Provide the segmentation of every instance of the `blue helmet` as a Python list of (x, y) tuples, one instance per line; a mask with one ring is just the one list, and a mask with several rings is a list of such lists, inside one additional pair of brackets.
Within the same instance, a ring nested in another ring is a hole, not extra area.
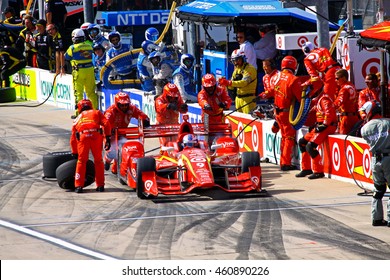
[(159, 36), (159, 32), (156, 28), (152, 27), (150, 28), (148, 28), (145, 32), (145, 39), (150, 41), (154, 41), (153, 42), (157, 41), (157, 40)]
[(90, 24), (87, 28), (89, 35), (89, 37), (93, 40), (94, 40), (100, 37), (101, 29), (99, 25), (97, 24)]
[(154, 51), (150, 53), (148, 57), (149, 60), (155, 67), (159, 65), (161, 61), (161, 55), (162, 55), (161, 53), (157, 51)]
[(198, 141), (195, 135), (193, 134), (188, 134), (183, 137), (183, 147), (197, 147), (198, 145)]
[[(113, 32), (110, 32), (108, 36), (108, 40), (109, 40), (113, 47), (117, 48), (120, 47), (121, 43), (121, 37), (120, 33), (116, 31), (111, 31)], [(112, 41), (113, 37), (114, 39), (116, 36), (119, 40), (118, 42), (114, 43)]]
[(189, 54), (183, 54), (181, 57), (181, 64), (180, 62), (181, 67), (182, 67), (187, 70), (190, 70), (192, 67), (195, 59), (193, 55)]
[(146, 40), (142, 42), (141, 47), (146, 55), (148, 55), (152, 52), (158, 49), (159, 48), (158, 45), (157, 45), (151, 41), (147, 40)]

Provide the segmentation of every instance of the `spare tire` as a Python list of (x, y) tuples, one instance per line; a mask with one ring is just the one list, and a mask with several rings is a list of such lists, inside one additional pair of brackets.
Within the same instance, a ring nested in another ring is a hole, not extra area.
[(56, 169), (62, 164), (73, 159), (71, 152), (53, 152), (47, 154), (43, 156), (43, 178), (56, 178)]
[[(76, 167), (77, 161), (78, 160), (74, 159), (61, 164), (56, 170), (56, 176), (58, 184), (61, 188), (66, 189), (74, 189), (75, 187), (74, 183), (75, 177)], [(94, 182), (95, 178), (95, 172), (94, 163), (92, 160), (88, 160), (87, 163), (86, 169), (85, 182), (84, 187), (91, 185)]]
[(3, 88), (0, 88), (0, 103), (11, 102), (17, 101), (16, 100), (16, 93), (15, 88), (7, 87)]

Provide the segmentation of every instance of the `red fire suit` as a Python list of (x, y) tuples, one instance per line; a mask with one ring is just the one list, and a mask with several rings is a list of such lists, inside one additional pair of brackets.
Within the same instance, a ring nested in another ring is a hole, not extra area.
[(289, 121), (289, 111), (293, 98), (297, 98), (297, 102), (300, 102), (302, 89), (300, 80), (288, 69), (285, 69), (272, 77), (271, 81), (274, 85), (274, 92), (275, 118), (280, 128), (281, 134), (281, 140), (280, 149), (281, 153), (280, 158), (280, 166), (291, 165), (293, 150), (295, 144), (296, 132)]
[(275, 68), (272, 72), (263, 76), (263, 80), (264, 92), (263, 91), (260, 95), (261, 98), (266, 99), (272, 98), (274, 97), (274, 93), (273, 90), (274, 86), (272, 78), (275, 75), (280, 72), (276, 69)]
[(104, 166), (102, 158), (103, 138), (101, 131), (101, 127), (103, 127), (104, 136), (111, 136), (111, 127), (109, 122), (99, 110), (87, 110), (81, 112), (73, 122), (72, 131), (70, 142), (72, 154), (78, 154), (78, 159), (76, 167), (75, 180), (75, 187), (84, 187), (86, 168), (90, 149), (94, 158), (95, 170), (95, 182), (98, 187), (104, 186)]
[[(367, 87), (359, 92), (358, 101), (358, 109), (360, 109), (366, 102), (374, 100), (380, 102), (379, 93), (380, 95), (380, 89), (378, 88), (369, 88)], [(364, 116), (365, 118), (365, 114), (363, 111), (359, 111), (359, 113), (363, 120)]]
[[(315, 81), (318, 79), (322, 79), (324, 86), (323, 91), (333, 100), (335, 100), (336, 95), (338, 87), (335, 80), (335, 73), (342, 67), (335, 61), (334, 61), (327, 48), (314, 48), (304, 59), (304, 64), (308, 73), (311, 77), (310, 80)], [(320, 73), (322, 73), (322, 78), (320, 78)], [(309, 80), (308, 84), (312, 84)]]
[(337, 119), (336, 110), (332, 100), (328, 95), (324, 93), (319, 98), (314, 108), (316, 113), (316, 125), (323, 124), (327, 126), (324, 130), (320, 131), (321, 132), (316, 131), (316, 126), (312, 127), (298, 142), (301, 153), (301, 170), (311, 170), (315, 173), (324, 173), (324, 168), (321, 156), (316, 149), (319, 145), (323, 143), (329, 135), (335, 133), (337, 126)]
[(358, 113), (358, 95), (354, 85), (350, 82), (345, 82), (347, 83), (342, 84), (337, 96), (336, 100), (334, 102), (337, 111), (339, 115), (338, 132), (341, 134), (348, 134), (359, 120)]
[[(112, 104), (105, 112), (104, 115), (109, 122), (113, 131), (116, 128), (127, 128), (132, 118), (135, 118), (140, 120), (144, 120), (149, 119), (148, 116), (133, 104), (130, 104), (127, 112), (124, 112), (118, 108), (116, 104)], [(114, 161), (111, 168), (112, 173), (117, 173), (117, 155), (116, 151), (117, 147), (116, 139), (111, 139), (111, 149), (105, 152), (104, 158), (105, 162), (111, 162), (113, 159)]]
[[(209, 124), (215, 124), (224, 123), (224, 117), (223, 110), (225, 108), (228, 109), (230, 108), (232, 101), (228, 94), (228, 93), (225, 87), (217, 86), (214, 91), (213, 95), (209, 95), (203, 88), (198, 94), (198, 102), (202, 110), (202, 120), (204, 123), (204, 117), (205, 113), (209, 115)], [(206, 110), (202, 109), (208, 104), (211, 106), (212, 110)], [(222, 109), (221, 102), (225, 106)]]
[(188, 110), (188, 108), (181, 97), (182, 96), (178, 97), (178, 99), (176, 105), (177, 105), (177, 109), (175, 110), (167, 108), (170, 103), (169, 103), (166, 95), (163, 92), (163, 94), (159, 96), (155, 99), (155, 103), (156, 117), (157, 124), (178, 124), (179, 122), (179, 113), (186, 113)]

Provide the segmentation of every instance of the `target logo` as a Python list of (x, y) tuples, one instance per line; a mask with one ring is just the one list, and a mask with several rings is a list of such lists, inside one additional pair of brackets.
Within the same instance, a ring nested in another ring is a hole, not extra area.
[(283, 46), (282, 39), (281, 37), (278, 37), (277, 44), (278, 44), (278, 48), (281, 49), (282, 49), (282, 44)]
[(350, 69), (350, 65), (349, 52), (349, 48), (348, 44), (344, 44), (343, 47), (342, 51), (343, 57), (343, 63), (344, 67), (348, 72)]
[(365, 149), (363, 155), (363, 163), (362, 161), (363, 167), (363, 171), (366, 178), (370, 178), (371, 174), (371, 157), (370, 153), (368, 149)]
[(333, 147), (332, 148), (332, 160), (333, 166), (336, 171), (339, 171), (341, 163), (340, 153), (340, 149), (337, 143), (334, 143)]
[(244, 137), (245, 132), (243, 131), (244, 129), (242, 122), (239, 122), (237, 128), (238, 133), (240, 134), (238, 138), (239, 147), (242, 148), (244, 147), (245, 143), (245, 135)]
[(318, 36), (315, 36), (314, 41), (315, 42), (313, 42), (316, 47), (318, 47)]
[(367, 74), (371, 73), (375, 73), (379, 72), (380, 66), (380, 59), (378, 58), (371, 58), (367, 60), (366, 60), (362, 66), (362, 69), (361, 69), (363, 77), (365, 78)]
[(252, 129), (252, 141), (253, 149), (254, 151), (258, 151), (259, 145), (259, 135), (258, 130), (256, 126), (253, 126)]
[(146, 180), (144, 184), (145, 189), (148, 191), (150, 191), (150, 190), (153, 186), (153, 181), (149, 180)]
[(306, 36), (302, 36), (298, 38), (297, 43), (299, 47), (302, 47), (304, 43), (307, 43), (305, 42), (309, 41), (307, 37)]
[(354, 157), (353, 148), (349, 145), (348, 144), (346, 151), (346, 161), (348, 173), (352, 174), (354, 171)]

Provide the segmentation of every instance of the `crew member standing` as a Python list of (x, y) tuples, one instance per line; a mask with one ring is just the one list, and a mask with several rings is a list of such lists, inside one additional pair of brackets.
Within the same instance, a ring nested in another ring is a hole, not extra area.
[(389, 187), (390, 179), (390, 119), (386, 118), (381, 118), (380, 111), (381, 113), (381, 107), (379, 102), (374, 101), (370, 101), (365, 103), (362, 107), (365, 113), (367, 123), (362, 127), (361, 132), (363, 139), (367, 142), (370, 147), (370, 150), (372, 154), (371, 166), (372, 172), (372, 178), (374, 183), (375, 191), (373, 195), (371, 206), (371, 212), (372, 226), (386, 226), (390, 227), (390, 199), (388, 200), (387, 207), (387, 221), (384, 220), (384, 212), (382, 200), (386, 192), (386, 186)]
[(163, 93), (155, 99), (155, 103), (156, 115), (157, 124), (179, 124), (179, 113), (187, 113), (188, 109), (188, 105), (184, 103), (183, 99), (181, 98), (180, 93), (176, 85), (171, 83), (169, 83), (163, 87)]
[[(143, 122), (143, 127), (147, 127), (151, 124), (148, 116), (133, 104), (131, 104), (131, 101), (127, 93), (120, 92), (115, 95), (114, 99), (114, 103), (105, 111), (104, 115), (108, 120), (113, 131), (117, 128), (127, 128), (132, 118), (136, 118), (138, 120)], [(104, 158), (105, 170), (109, 170), (110, 165), (112, 161), (111, 172), (115, 175), (117, 172), (117, 144), (115, 141), (111, 141), (111, 150), (106, 151)]]
[(72, 154), (77, 158), (77, 161), (75, 177), (75, 193), (82, 193), (85, 181), (86, 167), (90, 150), (94, 158), (96, 191), (103, 192), (105, 183), (104, 172), (104, 166), (102, 157), (103, 137), (102, 131), (105, 136), (105, 143), (104, 148), (106, 151), (110, 149), (111, 127), (109, 122), (99, 110), (94, 110), (91, 101), (87, 99), (78, 101), (77, 105), (79, 116), (73, 121), (72, 132), (70, 142)]
[[(87, 97), (92, 103), (94, 109), (98, 109), (98, 100), (97, 96), (95, 92), (96, 86), (94, 76), (94, 69), (92, 61), (93, 50), (92, 46), (84, 42), (85, 41), (84, 32), (80, 29), (75, 29), (72, 33), (72, 38), (73, 44), (68, 49), (65, 54), (65, 60), (70, 61), (72, 68), (73, 83), (74, 89), (75, 102), (76, 104), (83, 99), (84, 90)], [(76, 117), (78, 113), (77, 109), (75, 114), (72, 118)]]
[(348, 134), (359, 120), (358, 113), (358, 94), (355, 87), (352, 83), (348, 81), (349, 76), (348, 71), (344, 69), (341, 69), (336, 72), (336, 76), (335, 78), (340, 89), (334, 103), (339, 116), (338, 132), (341, 134)]
[[(311, 85), (322, 79), (324, 86), (323, 91), (333, 100), (337, 99), (336, 98), (338, 87), (334, 78), (336, 71), (340, 70), (341, 66), (333, 59), (327, 48), (315, 48), (313, 44), (308, 41), (302, 46), (302, 50), (306, 56), (304, 59), (304, 64), (308, 73), (311, 77), (308, 81), (304, 83), (304, 87), (305, 86)], [(320, 77), (321, 74), (323, 78)]]
[(230, 108), (232, 101), (227, 92), (225, 87), (218, 86), (214, 75), (210, 74), (205, 74), (202, 79), (202, 85), (203, 89), (199, 92), (198, 97), (198, 102), (202, 110), (202, 122), (205, 122), (205, 114), (207, 114), (209, 118), (209, 124), (219, 124), (224, 123), (224, 116), (223, 111)]
[(279, 72), (276, 67), (275, 61), (272, 59), (266, 59), (262, 61), (263, 69), (265, 73), (264, 77), (263, 75), (263, 80), (264, 92), (263, 92), (259, 95), (261, 99), (269, 99), (274, 98), (274, 90), (273, 92), (274, 86), (272, 77), (278, 74)]
[(62, 0), (45, 0), (45, 11), (47, 24), (54, 24), (57, 28), (60, 33), (64, 32), (65, 30), (65, 24), (67, 16), (67, 12), (65, 4)]
[(300, 102), (302, 89), (300, 79), (294, 75), (298, 66), (297, 60), (292, 56), (285, 56), (281, 63), (281, 70), (278, 74), (274, 76), (275, 80), (273, 81), (274, 85), (274, 90), (275, 120), (281, 132), (280, 155), (280, 166), (282, 171), (295, 170), (298, 168), (291, 164), (296, 138), (296, 131), (292, 126), (289, 120), (289, 112), (293, 99), (296, 98), (297, 102)]
[(232, 51), (231, 60), (234, 65), (234, 69), (231, 80), (228, 80), (224, 78), (219, 78), (219, 85), (223, 86), (227, 86), (230, 91), (231, 89), (233, 93), (230, 96), (232, 99), (235, 98), (236, 111), (249, 114), (256, 107), (255, 98), (257, 83), (257, 70), (250, 64), (245, 61), (245, 56), (243, 52), (238, 49)]
[(364, 111), (360, 110), (365, 103), (369, 101), (376, 101), (380, 102), (380, 97), (379, 99), (380, 93), (379, 82), (378, 77), (376, 74), (370, 73), (365, 78), (365, 82), (367, 86), (367, 87), (359, 92), (358, 102), (358, 106), (359, 112), (361, 119), (365, 119)]

